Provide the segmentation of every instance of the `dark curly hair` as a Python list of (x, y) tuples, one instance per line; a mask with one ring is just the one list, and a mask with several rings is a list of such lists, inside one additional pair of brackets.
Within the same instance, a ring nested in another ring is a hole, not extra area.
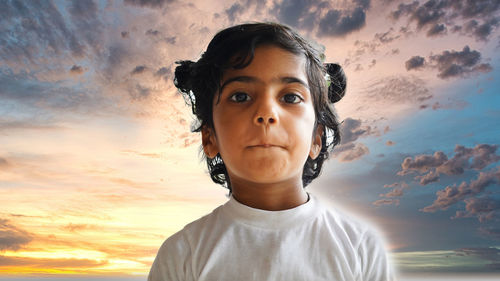
[[(240, 69), (246, 67), (252, 62), (256, 48), (263, 45), (273, 45), (297, 55), (302, 55), (306, 57), (306, 73), (316, 116), (315, 129), (320, 124), (323, 128), (321, 153), (314, 159), (308, 157), (303, 169), (302, 182), (304, 187), (319, 175), (324, 161), (328, 156), (333, 147), (340, 142), (340, 138), (337, 121), (333, 107), (333, 103), (337, 102), (344, 96), (346, 87), (346, 77), (341, 67), (337, 64), (325, 64), (321, 61), (324, 56), (319, 48), (306, 40), (289, 27), (281, 24), (273, 23), (252, 23), (234, 26), (223, 30), (216, 34), (201, 57), (197, 62), (189, 61), (178, 61), (175, 71), (174, 83), (190, 106), (198, 121), (192, 131), (199, 132), (205, 127), (214, 129), (213, 118), (213, 99), (220, 96), (222, 73), (229, 68)], [(210, 176), (214, 182), (222, 185), (232, 191), (229, 177), (223, 160), (218, 153), (213, 159), (205, 156)]]

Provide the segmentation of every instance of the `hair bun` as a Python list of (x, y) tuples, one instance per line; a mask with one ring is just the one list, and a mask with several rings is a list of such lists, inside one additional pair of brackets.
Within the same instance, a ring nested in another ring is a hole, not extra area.
[(328, 94), (328, 98), (330, 102), (335, 103), (342, 99), (344, 97), (346, 90), (346, 85), (347, 79), (345, 74), (342, 68), (339, 64), (333, 63), (326, 63), (325, 65), (326, 71), (329, 77)]
[(180, 65), (175, 68), (174, 83), (174, 85), (181, 91), (185, 93), (190, 93), (188, 92), (192, 90), (192, 65), (195, 62), (187, 60), (183, 60), (185, 61), (178, 61), (175, 63)]

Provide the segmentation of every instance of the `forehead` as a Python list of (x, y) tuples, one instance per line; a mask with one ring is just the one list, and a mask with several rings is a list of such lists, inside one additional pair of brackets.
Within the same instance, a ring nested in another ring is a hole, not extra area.
[(230, 68), (225, 71), (222, 76), (222, 82), (237, 76), (250, 76), (258, 78), (264, 82), (268, 82), (274, 79), (282, 77), (295, 77), (307, 83), (308, 79), (307, 78), (305, 64), (306, 66), (306, 59), (304, 55), (296, 54), (276, 46), (268, 45), (257, 47), (254, 52), (254, 56), (250, 64), (245, 67), (240, 69)]

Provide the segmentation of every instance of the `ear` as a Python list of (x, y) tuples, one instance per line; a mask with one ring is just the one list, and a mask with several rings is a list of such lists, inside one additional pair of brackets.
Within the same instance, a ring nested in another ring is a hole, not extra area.
[(215, 133), (213, 129), (208, 127), (209, 126), (203, 126), (201, 130), (202, 138), (202, 144), (205, 155), (209, 158), (214, 158), (219, 152), (215, 136)]
[(324, 130), (324, 129), (323, 125), (318, 125), (316, 129), (316, 131), (314, 135), (311, 143), (311, 147), (309, 155), (311, 159), (316, 159), (320, 153), (322, 146), (322, 137)]

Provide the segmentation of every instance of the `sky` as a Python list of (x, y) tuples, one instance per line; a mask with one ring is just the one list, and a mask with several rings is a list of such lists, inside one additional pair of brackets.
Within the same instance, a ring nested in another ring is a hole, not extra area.
[(500, 2), (496, 0), (473, 1), (455, 0), (404, 1), (390, 0), (291, 0), (192, 1), (170, 0), (77, 1), (0, 1), (0, 280), (144, 280), (161, 243), (188, 223), (206, 214), (227, 200), (227, 190), (211, 182), (200, 156), (200, 134), (189, 132), (194, 120), (191, 111), (172, 83), (176, 60), (198, 60), (215, 32), (231, 25), (256, 21), (272, 21), (290, 25), (307, 38), (324, 46), (326, 61), (340, 63), (348, 78), (346, 96), (335, 105), (341, 125), (342, 141), (325, 164), (321, 176), (306, 189), (334, 207), (343, 209), (374, 225), (383, 233), (402, 280), (452, 278), (456, 275), (495, 278), (500, 277), (500, 129)]

